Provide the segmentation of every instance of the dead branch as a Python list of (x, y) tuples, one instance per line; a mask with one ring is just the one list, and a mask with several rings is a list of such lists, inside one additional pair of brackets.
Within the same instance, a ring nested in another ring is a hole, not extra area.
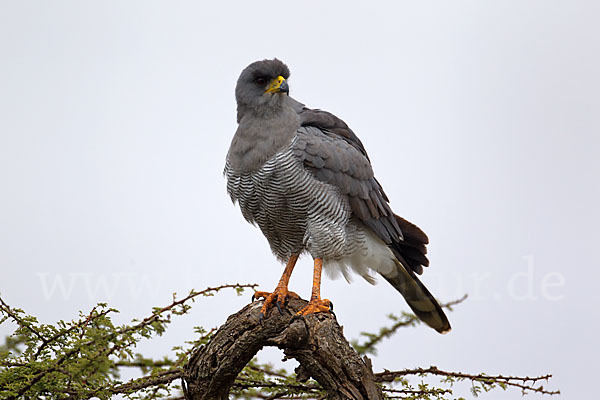
[(184, 368), (183, 381), (184, 392), (188, 400), (227, 399), (229, 391), (239, 373), (263, 346), (274, 346), (283, 350), (286, 358), (295, 358), (300, 364), (296, 371), (298, 382), (306, 382), (310, 376), (315, 379), (327, 393), (327, 399), (383, 399), (382, 390), (376, 385), (369, 358), (361, 359), (344, 337), (342, 330), (333, 315), (323, 313), (292, 320), (293, 315), (306, 305), (306, 301), (292, 299), (282, 314), (273, 308), (268, 314), (263, 323), (259, 323), (259, 314), (262, 302), (257, 302), (250, 304), (237, 313), (229, 317), (225, 324), (219, 328), (208, 344), (196, 350)]

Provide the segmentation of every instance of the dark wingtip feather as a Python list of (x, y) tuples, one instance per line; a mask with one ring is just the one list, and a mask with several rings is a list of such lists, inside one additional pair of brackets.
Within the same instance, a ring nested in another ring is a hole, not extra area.
[(429, 261), (426, 255), (427, 252), (426, 245), (429, 241), (427, 235), (417, 226), (401, 217), (394, 215), (397, 222), (404, 236), (404, 240), (393, 243), (391, 247), (397, 257), (400, 261), (414, 272), (420, 276), (423, 272), (423, 267), (429, 266)]
[(405, 237), (411, 239), (409, 240), (425, 244), (429, 244), (429, 240), (427, 236), (419, 227), (412, 223), (397, 215), (395, 215), (396, 220), (398, 223)]

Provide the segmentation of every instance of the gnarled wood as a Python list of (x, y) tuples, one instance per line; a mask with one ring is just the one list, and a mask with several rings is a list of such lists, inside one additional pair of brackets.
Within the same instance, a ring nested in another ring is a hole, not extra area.
[(229, 390), (238, 374), (259, 350), (265, 346), (275, 346), (283, 350), (286, 356), (297, 360), (300, 364), (296, 371), (300, 381), (313, 377), (328, 393), (328, 399), (358, 399), (373, 400), (384, 399), (376, 383), (368, 358), (361, 359), (344, 337), (341, 328), (333, 315), (323, 313), (311, 315), (291, 321), (293, 315), (307, 304), (305, 300), (291, 299), (282, 316), (275, 308), (269, 312), (261, 325), (258, 320), (262, 302), (256, 302), (248, 305), (235, 314), (231, 315), (215, 334), (209, 343), (195, 351), (184, 369), (184, 385), (186, 398), (191, 400), (228, 399)]

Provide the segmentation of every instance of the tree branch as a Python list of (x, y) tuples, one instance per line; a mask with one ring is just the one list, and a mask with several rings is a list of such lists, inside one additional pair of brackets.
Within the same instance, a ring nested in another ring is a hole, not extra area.
[(399, 371), (386, 371), (375, 374), (376, 382), (391, 382), (400, 377), (410, 375), (431, 375), (444, 376), (450, 378), (456, 378), (462, 380), (468, 380), (486, 385), (491, 385), (496, 384), (510, 386), (519, 388), (524, 392), (535, 392), (550, 395), (558, 395), (561, 391), (551, 391), (547, 390), (542, 386), (535, 386), (540, 380), (548, 381), (552, 376), (551, 374), (535, 377), (525, 377), (479, 374), (470, 374), (459, 372), (453, 372), (441, 370), (434, 366), (427, 368), (423, 368), (407, 369)]
[(275, 308), (269, 312), (262, 324), (258, 321), (262, 301), (250, 304), (237, 313), (229, 317), (225, 324), (215, 333), (208, 344), (196, 350), (184, 368), (183, 388), (187, 399), (192, 400), (219, 399), (227, 399), (229, 391), (239, 373), (263, 346), (274, 346), (284, 350), (286, 358), (295, 358), (301, 365), (296, 369), (297, 381), (302, 384), (311, 377), (315, 379), (327, 393), (327, 399), (384, 399), (381, 390), (375, 382), (369, 358), (361, 359), (344, 337), (341, 328), (333, 315), (323, 313), (292, 320), (292, 316), (307, 304), (305, 300), (291, 299), (286, 309), (281, 315)]

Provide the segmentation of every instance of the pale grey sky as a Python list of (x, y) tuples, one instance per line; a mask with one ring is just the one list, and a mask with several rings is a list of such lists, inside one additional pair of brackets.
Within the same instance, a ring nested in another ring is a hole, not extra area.
[[(555, 374), (549, 387), (562, 389), (563, 398), (590, 398), (598, 354), (600, 264), (598, 257), (600, 142), (600, 10), (598, 3), (581, 1), (327, 2), (307, 1), (291, 5), (283, 2), (4, 2), (0, 6), (0, 291), (5, 300), (50, 322), (69, 318), (103, 300), (122, 311), (120, 321), (149, 314), (150, 307), (169, 303), (172, 294), (226, 282), (257, 282), (263, 290), (272, 290), (282, 271), (259, 231), (246, 223), (227, 197), (221, 169), (235, 126), (234, 86), (240, 71), (253, 60), (278, 57), (291, 67), (291, 95), (310, 106), (325, 109), (344, 119), (363, 140), (395, 212), (420, 225), (429, 234), (431, 266), (422, 279), (442, 302), (470, 293), (470, 299), (449, 315), (454, 330), (444, 337), (425, 327), (406, 330), (383, 343), (374, 362), (375, 370), (435, 365), (442, 369), (521, 375)], [(350, 339), (384, 325), (388, 313), (408, 310), (402, 298), (385, 281), (373, 287), (358, 279), (353, 284), (325, 279), (321, 293), (334, 301), (337, 315)], [(191, 315), (177, 321), (167, 335), (140, 349), (160, 355), (193, 336), (193, 325), (216, 326), (250, 299), (226, 294), (197, 302)], [(305, 297), (310, 293), (311, 261), (303, 259), (294, 273), (290, 287)], [(518, 398), (514, 391), (483, 394), (482, 399)], [(265, 355), (275, 360), (281, 356), (274, 350)]]

